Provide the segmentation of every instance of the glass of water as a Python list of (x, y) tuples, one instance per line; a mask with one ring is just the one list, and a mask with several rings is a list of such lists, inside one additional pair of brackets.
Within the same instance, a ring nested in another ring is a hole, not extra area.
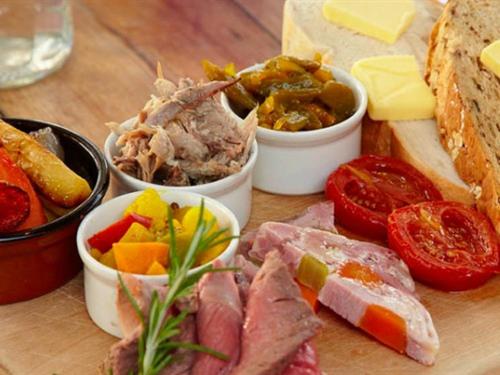
[(71, 52), (73, 37), (73, 30), (70, 7), (70, 0), (0, 0), (0, 88), (9, 88), (22, 86), (35, 82), (61, 67)]

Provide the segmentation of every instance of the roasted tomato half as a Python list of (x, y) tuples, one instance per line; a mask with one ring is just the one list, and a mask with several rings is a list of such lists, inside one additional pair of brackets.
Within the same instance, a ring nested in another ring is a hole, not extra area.
[(490, 222), (484, 215), (472, 208), (456, 202), (437, 201), (435, 202), (425, 202), (398, 209), (390, 214), (388, 220), (388, 234), (389, 246), (398, 253), (408, 266), (413, 276), (418, 280), (436, 288), (448, 291), (456, 291), (474, 288), (481, 285), (499, 271), (499, 248), (497, 236)]
[(440, 192), (436, 189), (430, 180), (410, 165), (404, 162), (393, 158), (373, 155), (366, 155), (342, 165), (330, 175), (327, 181), (325, 190), (327, 198), (335, 202), (335, 215), (341, 225), (354, 232), (370, 238), (379, 239), (385, 239), (387, 234), (386, 228), (388, 215), (395, 209), (415, 203), (442, 199)]

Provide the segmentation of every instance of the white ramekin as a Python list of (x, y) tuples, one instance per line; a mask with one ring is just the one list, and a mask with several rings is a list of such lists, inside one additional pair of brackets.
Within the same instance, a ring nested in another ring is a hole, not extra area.
[[(362, 84), (352, 76), (339, 68), (324, 65), (322, 66), (331, 69), (335, 78), (352, 89), (356, 100), (356, 111), (351, 117), (333, 126), (322, 129), (298, 132), (291, 132), (279, 131), (258, 127), (256, 137), (259, 147), (259, 153), (253, 175), (253, 186), (261, 190), (277, 194), (292, 195), (314, 194), (323, 191), (326, 180), (329, 174), (341, 164), (349, 161), (359, 156), (361, 149), (361, 122), (367, 108), (367, 94)], [(230, 107), (227, 96), (222, 93), (221, 102), (225, 109), (241, 122), (242, 120)], [(255, 70), (262, 68), (264, 64), (257, 64), (239, 72), (241, 73)]]
[[(181, 187), (168, 187), (169, 191), (189, 191), (201, 194), (216, 199), (234, 212), (242, 229), (247, 223), (251, 213), (252, 191), (252, 174), (257, 158), (258, 151), (257, 142), (254, 140), (250, 154), (249, 159), (240, 172), (216, 181), (200, 185)], [(165, 189), (167, 186), (145, 182), (129, 175), (121, 171), (114, 165), (112, 160), (114, 156), (118, 155), (119, 147), (115, 146), (118, 138), (116, 134), (110, 133), (105, 142), (104, 149), (104, 153), (111, 170), (113, 176), (112, 189), (113, 196), (148, 188)], [(135, 118), (131, 118), (123, 123), (124, 128), (133, 125)]]
[[(84, 283), (86, 307), (91, 319), (102, 329), (112, 335), (118, 337), (122, 336), (119, 326), (116, 305), (117, 271), (100, 263), (90, 255), (87, 241), (89, 237), (121, 218), (126, 207), (134, 201), (142, 192), (138, 191), (120, 196), (106, 202), (90, 212), (80, 224), (77, 234), (77, 244), (79, 254), (84, 264)], [(181, 207), (186, 205), (195, 206), (201, 204), (201, 199), (205, 198), (205, 207), (213, 213), (217, 219), (220, 227), (226, 227), (230, 229), (230, 236), (239, 236), (240, 229), (237, 219), (231, 211), (223, 205), (215, 200), (192, 192), (174, 191), (166, 187), (160, 193), (162, 199), (170, 203), (177, 202)], [(225, 250), (217, 258), (229, 265), (232, 261), (238, 245), (238, 239), (233, 239)], [(154, 276), (136, 275), (136, 277), (146, 282), (158, 285), (165, 285), (169, 278), (164, 275)]]

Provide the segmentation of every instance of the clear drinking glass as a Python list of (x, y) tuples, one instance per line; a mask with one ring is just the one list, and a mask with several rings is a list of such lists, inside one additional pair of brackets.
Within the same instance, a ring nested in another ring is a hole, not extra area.
[(0, 0), (0, 88), (10, 88), (30, 84), (44, 77), (61, 67), (71, 52), (73, 37), (73, 30), (70, 6), (70, 0)]

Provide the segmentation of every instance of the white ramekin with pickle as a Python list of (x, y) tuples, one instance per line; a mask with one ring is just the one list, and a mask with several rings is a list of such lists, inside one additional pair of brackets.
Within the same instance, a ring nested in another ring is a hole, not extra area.
[(323, 190), (323, 186), (330, 171), (342, 163), (359, 156), (361, 140), (361, 121), (367, 106), (367, 96), (362, 84), (349, 74), (340, 69), (312, 60), (304, 60), (286, 56), (277, 56), (261, 64), (254, 65), (236, 74), (232, 64), (223, 69), (207, 61), (202, 62), (208, 78), (212, 80), (240, 80), (235, 84), (223, 89), (222, 104), (236, 119), (242, 120), (253, 108), (257, 107), (258, 125), (256, 137), (259, 145), (259, 155), (254, 172), (254, 186), (262, 190), (274, 193), (295, 195), (317, 193)]
[[(94, 210), (82, 221), (77, 236), (77, 242), (79, 254), (84, 264), (84, 281), (86, 306), (92, 320), (105, 331), (115, 336), (121, 337), (116, 306), (116, 287), (119, 274), (132, 274), (141, 281), (155, 285), (165, 285), (168, 281), (168, 272), (171, 266), (170, 261), (172, 252), (182, 260), (189, 252), (189, 248), (193, 242), (201, 220), (207, 223), (203, 237), (206, 242), (205, 247), (193, 261), (189, 274), (194, 272), (218, 259), (230, 265), (238, 245), (239, 226), (237, 220), (230, 210), (215, 200), (190, 192), (174, 192), (169, 189), (161, 192), (151, 189), (144, 191), (129, 193), (110, 200)], [(175, 237), (175, 250), (172, 250), (172, 237)]]

